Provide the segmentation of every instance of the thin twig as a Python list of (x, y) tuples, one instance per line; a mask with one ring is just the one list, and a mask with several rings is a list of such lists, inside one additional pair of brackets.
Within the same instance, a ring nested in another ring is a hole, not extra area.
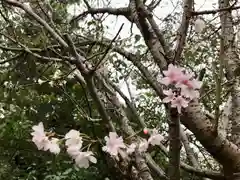
[(95, 66), (91, 71), (91, 73), (95, 72), (102, 63), (107, 55), (109, 52), (112, 46), (113, 42), (115, 42), (116, 39), (120, 33), (124, 25), (124, 23), (123, 23), (114, 37), (111, 41), (106, 50), (105, 51), (105, 52), (101, 58)]

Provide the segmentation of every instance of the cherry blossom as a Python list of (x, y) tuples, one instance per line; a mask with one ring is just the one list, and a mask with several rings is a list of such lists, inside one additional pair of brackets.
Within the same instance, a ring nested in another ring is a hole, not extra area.
[(139, 144), (138, 148), (139, 152), (146, 152), (148, 148), (148, 143), (146, 139), (142, 139), (140, 143)]
[(192, 84), (190, 83), (192, 78), (193, 78), (193, 74), (181, 74), (183, 75), (179, 76), (178, 81), (176, 85), (176, 87), (177, 87), (182, 84), (187, 85), (185, 86), (190, 86), (190, 88)]
[(167, 96), (163, 100), (164, 103), (171, 103), (171, 107), (173, 107), (177, 108), (178, 112), (181, 113), (181, 108), (183, 108), (187, 107), (190, 100), (197, 98), (199, 98), (199, 93), (198, 88), (199, 90), (203, 82), (197, 81), (199, 80), (194, 79), (194, 74), (192, 73), (187, 73), (185, 69), (183, 68), (179, 68), (171, 64), (169, 64), (168, 69), (167, 71), (163, 71), (163, 74), (167, 77), (161, 78), (163, 79), (159, 81), (167, 86), (170, 85), (175, 85), (170, 87), (172, 88), (176, 87), (175, 88), (173, 93), (173, 89), (163, 90), (163, 93)]
[(80, 132), (72, 129), (72, 130), (69, 131), (65, 136), (66, 141), (65, 144), (67, 146), (77, 145), (82, 146), (82, 137), (80, 137)]
[(161, 134), (160, 135), (156, 129), (154, 129), (153, 128), (152, 133), (149, 139), (148, 138), (148, 143), (154, 146), (155, 145), (160, 145), (161, 141), (165, 139), (164, 138)]
[(33, 131), (31, 134), (33, 137), (32, 136), (32, 141), (34, 142), (38, 149), (38, 150), (42, 150), (47, 151), (49, 148), (49, 146), (48, 146), (50, 142), (44, 131), (44, 127), (42, 122), (39, 123), (39, 124), (32, 127)]
[(75, 162), (79, 168), (88, 168), (89, 166), (89, 162), (96, 163), (97, 161), (97, 160), (93, 155), (92, 151), (89, 151), (85, 152), (79, 152), (79, 153), (75, 159)]
[(192, 75), (187, 74), (182, 76), (179, 78), (178, 84), (177, 82), (176, 86), (177, 88), (180, 87), (180, 89), (182, 85), (186, 86), (191, 89), (200, 89), (200, 88), (202, 84), (202, 82), (195, 79), (192, 79)]
[(59, 154), (60, 152), (60, 148), (58, 143), (59, 141), (60, 140), (56, 138), (52, 138), (48, 144), (49, 151), (55, 154)]
[(79, 153), (82, 146), (83, 145), (77, 144), (79, 145), (73, 145), (68, 147), (67, 150), (67, 152), (74, 160), (76, 157)]
[[(80, 136), (80, 132), (75, 130), (71, 130), (65, 135), (64, 139), (66, 139), (65, 145), (67, 146), (67, 153), (74, 159), (77, 166), (81, 168), (88, 168), (90, 162), (95, 163), (97, 162), (97, 159), (93, 156), (93, 152), (91, 151), (82, 152), (81, 150), (82, 146), (82, 139)], [(50, 152), (55, 154), (59, 154), (61, 150), (59, 144), (59, 140), (60, 139), (52, 137), (49, 141), (49, 139), (44, 131), (44, 127), (42, 122), (39, 123), (39, 124), (32, 127), (33, 131), (31, 134), (33, 136), (32, 140), (37, 146), (39, 150), (43, 150), (45, 151), (49, 150)], [(120, 145), (120, 140), (123, 143), (122, 137), (118, 138), (117, 139), (119, 148), (120, 147), (124, 147)], [(113, 139), (114, 135), (110, 133), (110, 139)]]
[(186, 86), (182, 85), (184, 86), (181, 86), (181, 95), (191, 99), (191, 100), (197, 98), (199, 98), (200, 95), (198, 91), (190, 88)]
[(137, 146), (135, 143), (132, 143), (127, 149), (127, 154), (132, 154), (135, 150)]
[(80, 136), (80, 132), (76, 130), (73, 129), (71, 130), (65, 135), (65, 139), (78, 138)]
[(160, 81), (161, 83), (166, 85), (167, 87), (169, 84), (173, 84), (177, 82), (178, 82), (178, 78), (182, 76), (183, 72), (182, 73), (182, 68), (178, 68), (175, 66), (171, 64), (169, 64), (168, 69), (167, 71), (163, 71), (163, 74), (167, 77), (162, 78)]
[(115, 133), (117, 132), (110, 132), (109, 135), (109, 137), (105, 136), (106, 146), (102, 147), (102, 150), (109, 153), (109, 154), (113, 156), (117, 156), (119, 152), (120, 149), (122, 148), (126, 148), (126, 146), (123, 142), (123, 141), (122, 137), (117, 137), (119, 136)]
[(195, 79), (194, 78), (191, 82), (193, 88), (196, 89), (200, 89), (202, 85), (202, 82)]
[(186, 76), (182, 78), (181, 81), (179, 81), (176, 85), (177, 88), (181, 88), (181, 95), (191, 99), (198, 98), (199, 98), (199, 92), (194, 89), (200, 89), (200, 88), (202, 84), (202, 82), (195, 79), (190, 80), (189, 77)]
[(177, 108), (179, 115), (181, 113), (181, 109), (182, 107), (185, 108), (187, 107), (189, 102), (186, 100), (181, 96), (177, 96), (176, 98), (171, 101), (171, 107), (173, 107)]
[(172, 92), (172, 89), (168, 89), (170, 90), (163, 90), (163, 92), (166, 96), (167, 94), (167, 97), (163, 99), (163, 102), (166, 103), (170, 102), (175, 98), (176, 94)]

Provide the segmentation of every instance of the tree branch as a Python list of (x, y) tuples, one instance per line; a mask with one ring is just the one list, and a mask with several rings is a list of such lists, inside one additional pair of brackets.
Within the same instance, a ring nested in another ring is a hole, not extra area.
[(181, 148), (180, 135), (180, 117), (176, 109), (172, 109), (171, 107), (170, 112), (170, 116), (168, 124), (169, 124), (169, 136), (170, 140), (169, 149), (169, 167), (168, 172), (170, 180), (180, 180), (180, 152)]
[(194, 16), (202, 15), (211, 14), (215, 14), (219, 12), (226, 11), (230, 11), (240, 9), (240, 6), (231, 6), (227, 7), (214, 10), (210, 10), (198, 11), (193, 11), (192, 14)]
[(75, 22), (73, 21), (78, 21), (83, 17), (89, 14), (105, 14), (105, 13), (113, 15), (117, 15), (128, 16), (129, 12), (129, 9), (127, 7), (119, 8), (110, 8), (106, 7), (108, 8), (90, 8), (86, 11), (73, 18), (70, 22), (71, 23)]
[(53, 30), (54, 29), (50, 27), (46, 21), (42, 19), (42, 18), (32, 11), (31, 7), (28, 6), (19, 2), (20, 1), (10, 0), (3, 0), (10, 5), (21, 8), (23, 10), (28, 14), (34, 18), (38, 23), (44, 26), (47, 30), (61, 45), (66, 48), (67, 47), (68, 47), (67, 43)]
[(185, 43), (186, 38), (189, 25), (191, 17), (191, 13), (193, 5), (193, 0), (185, 0), (184, 3), (184, 8), (183, 12), (182, 19), (180, 27), (178, 31), (177, 42), (175, 50), (175, 54), (174, 56), (173, 63), (177, 63), (175, 62), (180, 61), (181, 56)]

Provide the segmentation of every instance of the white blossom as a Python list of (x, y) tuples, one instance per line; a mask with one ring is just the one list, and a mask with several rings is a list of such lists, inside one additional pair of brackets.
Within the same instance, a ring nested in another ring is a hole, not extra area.
[(79, 152), (78, 156), (76, 157), (75, 162), (79, 168), (88, 168), (89, 166), (89, 162), (96, 163), (97, 161), (98, 160), (94, 157), (92, 152), (90, 151), (86, 151), (88, 152)]
[(38, 81), (38, 85), (39, 83), (40, 85), (44, 83), (46, 81), (41, 80), (43, 79), (38, 79), (37, 83)]
[(47, 151), (49, 148), (49, 144), (50, 142), (44, 131), (44, 127), (42, 122), (39, 123), (39, 124), (32, 127), (33, 131), (31, 134), (33, 137), (32, 136), (32, 141), (34, 142), (38, 149), (38, 150), (42, 150)]
[(80, 137), (80, 132), (72, 129), (72, 130), (69, 131), (65, 136), (66, 141), (65, 144), (67, 146), (77, 145), (80, 146), (82, 145), (82, 137)]
[(164, 138), (161, 134), (160, 135), (156, 129), (153, 129), (152, 133), (149, 139), (148, 138), (148, 143), (154, 146), (155, 145), (160, 145), (161, 141), (165, 139)]
[(139, 144), (138, 148), (139, 152), (146, 152), (148, 148), (148, 143), (146, 139), (145, 139), (141, 140), (141, 142)]
[(68, 147), (67, 149), (67, 153), (74, 159), (79, 155), (80, 151), (80, 150), (82, 146), (83, 145), (79, 144), (77, 145), (73, 145)]
[(127, 154), (131, 154), (135, 151), (136, 147), (137, 147), (135, 143), (132, 143), (127, 149)]
[(49, 150), (51, 153), (58, 154), (60, 153), (60, 148), (58, 143), (59, 141), (60, 140), (56, 138), (52, 138), (49, 144), (48, 145)]
[(103, 147), (102, 150), (109, 153), (109, 154), (113, 156), (117, 156), (119, 152), (120, 149), (122, 148), (126, 148), (125, 143), (124, 145), (122, 137), (117, 137), (119, 136), (115, 133), (117, 132), (110, 132), (109, 135), (109, 137), (105, 136), (106, 146)]
[(204, 20), (200, 19), (199, 17), (197, 20), (196, 18), (195, 25), (195, 32), (200, 33), (202, 32), (206, 25), (205, 24)]

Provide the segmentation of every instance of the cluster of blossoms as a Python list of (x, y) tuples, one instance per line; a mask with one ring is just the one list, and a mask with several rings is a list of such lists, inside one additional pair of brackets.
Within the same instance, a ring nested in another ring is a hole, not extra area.
[[(52, 153), (56, 154), (60, 154), (60, 141), (65, 140), (66, 151), (73, 160), (74, 158), (76, 165), (80, 168), (88, 168), (90, 163), (96, 163), (97, 159), (93, 155), (93, 151), (87, 151), (83, 152), (82, 149), (83, 141), (79, 131), (74, 130), (70, 130), (64, 137), (64, 139), (60, 140), (56, 138), (51, 137), (51, 133), (44, 132), (44, 127), (41, 121), (39, 124), (32, 127), (33, 131), (31, 134), (33, 136), (32, 140), (35, 144), (39, 150), (47, 151), (48, 149)], [(129, 145), (124, 143), (123, 138), (118, 136), (116, 132), (109, 132), (109, 136), (105, 136), (106, 145), (101, 149), (108, 153), (112, 156), (118, 159), (118, 155), (121, 151), (125, 151), (129, 155), (130, 155), (137, 150), (143, 153), (147, 151), (149, 145), (155, 146), (156, 145), (160, 145), (162, 140), (164, 140), (164, 137), (158, 133), (157, 129), (153, 129), (150, 134), (149, 140), (143, 139), (139, 142), (135, 142)], [(149, 134), (149, 131), (147, 129), (143, 129), (145, 134)]]
[(59, 139), (55, 138), (53, 138), (49, 139), (49, 138), (44, 131), (44, 127), (42, 122), (41, 122), (37, 125), (32, 127), (32, 128), (34, 132), (31, 133), (32, 137), (32, 141), (35, 143), (39, 151), (40, 150), (47, 151), (48, 149), (51, 153), (58, 154), (59, 154), (60, 150), (59, 143), (58, 145)]
[(199, 90), (202, 84), (203, 83), (195, 79), (193, 74), (191, 73), (187, 73), (185, 69), (183, 68), (179, 68), (171, 64), (169, 64), (168, 69), (167, 71), (163, 71), (163, 74), (166, 76), (160, 80), (161, 83), (171, 88), (167, 89), (169, 90), (164, 90), (163, 92), (167, 97), (163, 99), (163, 103), (167, 103), (171, 102), (171, 107), (176, 108), (177, 108), (179, 115), (181, 112), (181, 108), (186, 108), (191, 100), (196, 99), (194, 98), (199, 98), (199, 94), (198, 90)]
[[(65, 141), (66, 139), (65, 144), (67, 148), (67, 152), (70, 156), (70, 157), (74, 159), (77, 166), (81, 168), (88, 168), (89, 166), (89, 162), (96, 163), (97, 161), (92, 152), (91, 151), (87, 151), (85, 152), (81, 151), (82, 145), (83, 144), (82, 137), (80, 137), (80, 132), (75, 130), (71, 130), (64, 136)], [(48, 135), (47, 137), (47, 133), (44, 132), (44, 127), (42, 122), (41, 122), (37, 125), (32, 127), (33, 131), (31, 134), (33, 136), (32, 140), (35, 144), (37, 146), (38, 150), (42, 150), (45, 151), (49, 150), (51, 153), (58, 154), (60, 153), (60, 148), (59, 144), (60, 140), (56, 138), (53, 138), (53, 136), (50, 140)]]
[[(150, 144), (153, 146), (158, 145), (160, 145), (161, 141), (165, 139), (164, 138), (161, 134), (160, 135), (156, 129), (153, 129), (151, 134), (148, 140), (144, 139), (137, 143), (138, 142), (133, 142), (132, 144), (128, 145), (124, 143), (122, 137), (120, 136), (119, 138), (116, 132), (111, 132), (110, 131), (109, 136), (105, 136), (106, 146), (102, 147), (102, 150), (108, 153), (112, 156), (116, 157), (116, 159), (118, 159), (117, 157), (121, 150), (125, 150), (128, 155), (130, 155), (137, 150), (140, 152), (146, 152)], [(146, 134), (148, 133), (146, 129), (144, 129), (144, 133)]]
[(83, 142), (82, 139), (82, 137), (80, 137), (80, 132), (75, 130), (70, 130), (65, 136), (66, 141), (65, 144), (67, 147), (67, 153), (74, 159), (76, 164), (81, 168), (88, 168), (89, 166), (89, 162), (96, 163), (97, 161), (97, 159), (93, 156), (93, 152), (91, 151), (82, 152), (81, 150)]
[[(181, 113), (181, 108), (186, 108), (189, 102), (194, 99), (199, 97), (199, 90), (202, 84), (201, 82), (195, 79), (193, 74), (189, 73), (183, 68), (179, 68), (171, 64), (169, 64), (167, 71), (163, 71), (164, 77), (159, 81), (168, 87), (168, 90), (163, 91), (167, 97), (163, 99), (163, 103), (171, 103), (171, 107), (176, 108), (179, 114)], [(150, 134), (149, 140), (142, 139), (129, 145), (124, 143), (123, 138), (118, 136), (116, 132), (110, 132), (109, 136), (105, 136), (106, 145), (102, 149), (103, 151), (108, 153), (112, 156), (118, 159), (118, 155), (121, 151), (125, 151), (127, 155), (130, 155), (136, 151), (136, 150), (143, 153), (147, 151), (149, 145), (155, 146), (156, 145), (161, 145), (161, 141), (164, 139), (162, 135), (155, 129), (154, 129), (149, 132), (148, 129), (144, 129), (144, 134)], [(74, 159), (77, 166), (81, 168), (88, 168), (90, 162), (95, 164), (98, 160), (94, 157), (93, 152), (88, 150), (84, 152), (82, 147), (83, 141), (79, 131), (71, 130), (64, 136), (63, 140), (65, 140), (66, 151), (72, 159)], [(33, 131), (31, 134), (33, 136), (32, 140), (35, 144), (39, 150), (48, 151), (55, 154), (59, 154), (61, 150), (59, 145), (61, 141), (57, 138), (53, 138), (53, 133), (48, 133), (44, 132), (44, 127), (42, 121), (37, 125), (32, 127)]]

